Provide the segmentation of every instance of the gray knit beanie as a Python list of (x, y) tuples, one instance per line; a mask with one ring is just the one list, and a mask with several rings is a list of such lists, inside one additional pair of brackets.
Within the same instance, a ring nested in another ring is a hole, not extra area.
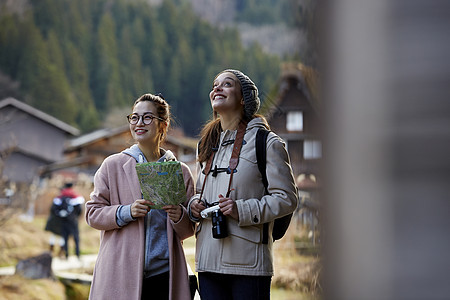
[(233, 73), (237, 77), (240, 82), (242, 94), (244, 99), (244, 109), (245, 117), (250, 121), (254, 115), (258, 110), (260, 106), (260, 100), (258, 96), (258, 89), (254, 83), (249, 77), (238, 70), (232, 69), (227, 69), (220, 73), (228, 72)]

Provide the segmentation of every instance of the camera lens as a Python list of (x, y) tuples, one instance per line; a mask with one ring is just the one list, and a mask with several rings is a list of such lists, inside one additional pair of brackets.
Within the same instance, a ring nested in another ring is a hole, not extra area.
[(212, 233), (214, 238), (219, 239), (224, 238), (228, 236), (226, 220), (226, 218), (220, 210), (219, 209), (217, 210), (212, 212)]

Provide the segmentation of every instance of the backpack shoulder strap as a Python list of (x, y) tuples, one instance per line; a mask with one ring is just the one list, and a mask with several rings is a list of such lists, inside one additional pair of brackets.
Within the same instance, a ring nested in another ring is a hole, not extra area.
[(266, 147), (267, 137), (269, 133), (269, 131), (263, 128), (259, 128), (256, 135), (256, 142), (255, 140), (256, 146), (256, 156), (257, 160), (258, 168), (261, 174), (263, 183), (266, 190), (266, 194), (268, 194), (267, 187), (268, 189), (268, 184), (266, 172), (266, 158), (267, 154), (266, 151)]
[[(258, 167), (261, 174), (263, 183), (265, 188), (265, 194), (268, 195), (268, 182), (266, 172), (266, 168), (267, 152), (266, 150), (267, 138), (269, 131), (262, 128), (259, 128), (256, 137), (256, 154)], [(289, 226), (293, 213), (287, 215), (280, 218), (274, 220), (274, 225), (272, 235), (274, 241), (282, 238), (287, 230)], [(267, 245), (269, 236), (268, 232), (268, 228), (269, 223), (264, 223), (263, 228), (263, 236), (262, 243)]]
[[(269, 131), (263, 128), (259, 128), (256, 135), (255, 145), (256, 149), (256, 155), (258, 168), (261, 174), (264, 187), (265, 187), (265, 194), (268, 195), (268, 182), (266, 172), (266, 164), (267, 152), (266, 150), (267, 138)], [(263, 238), (262, 243), (267, 245), (268, 241), (268, 223), (264, 223), (263, 228)]]

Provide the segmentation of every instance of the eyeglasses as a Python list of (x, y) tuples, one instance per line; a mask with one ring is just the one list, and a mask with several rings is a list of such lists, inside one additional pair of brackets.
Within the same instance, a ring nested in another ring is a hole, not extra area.
[(147, 114), (141, 115), (135, 114), (131, 114), (127, 116), (127, 119), (130, 125), (136, 125), (142, 117), (142, 121), (144, 125), (150, 125), (153, 121), (155, 118), (161, 121), (165, 121), (163, 119), (152, 115), (153, 114)]

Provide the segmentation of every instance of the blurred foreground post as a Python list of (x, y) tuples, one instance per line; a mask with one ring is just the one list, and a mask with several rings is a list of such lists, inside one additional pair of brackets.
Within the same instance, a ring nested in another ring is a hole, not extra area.
[(321, 25), (320, 31), (323, 86), (323, 106), (325, 110), (324, 174), (325, 178), (324, 299), (448, 299), (450, 295), (450, 79), (450, 2), (443, 0), (432, 1), (406, 0), (335, 0), (325, 2), (319, 10)]

